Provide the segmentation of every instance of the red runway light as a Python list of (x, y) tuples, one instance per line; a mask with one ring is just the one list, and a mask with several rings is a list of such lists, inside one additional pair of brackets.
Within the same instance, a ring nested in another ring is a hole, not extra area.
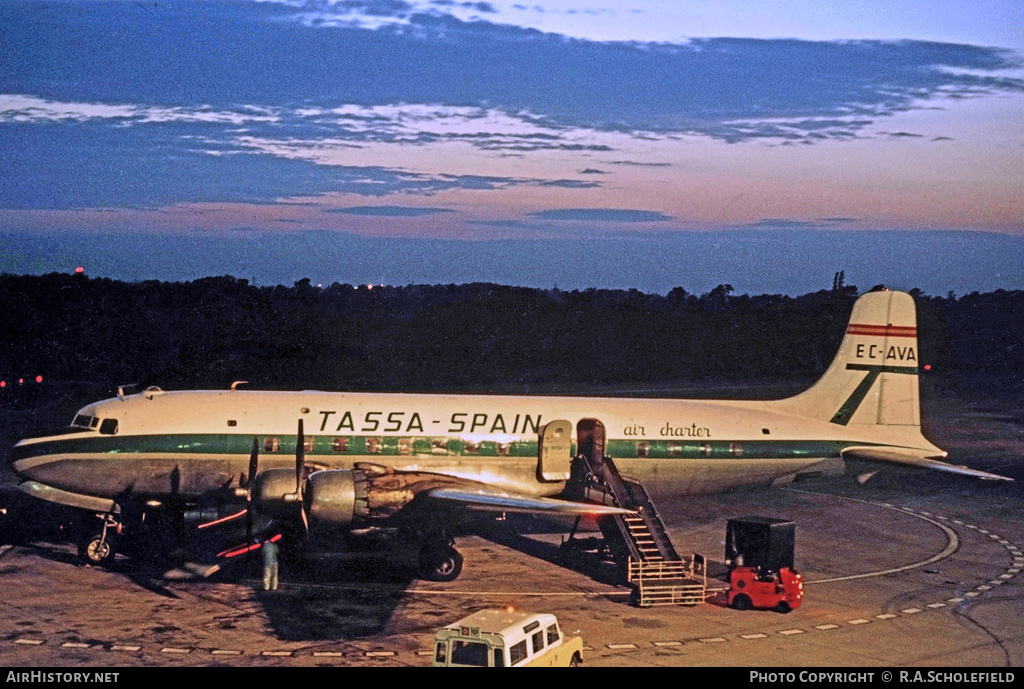
[(35, 382), (38, 383), (42, 383), (43, 379), (44, 378), (40, 375), (37, 375), (35, 379)]

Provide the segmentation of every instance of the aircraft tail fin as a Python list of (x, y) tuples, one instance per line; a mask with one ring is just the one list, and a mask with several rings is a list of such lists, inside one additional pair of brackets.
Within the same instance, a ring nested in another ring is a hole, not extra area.
[(877, 291), (862, 295), (855, 303), (848, 326), (837, 355), (822, 377), (808, 390), (780, 402), (787, 412), (823, 420), (858, 431), (881, 430), (891, 440), (903, 437), (914, 446), (934, 449), (937, 456), (946, 455), (920, 435), (919, 362), (916, 310), (913, 298), (908, 293), (893, 291)]

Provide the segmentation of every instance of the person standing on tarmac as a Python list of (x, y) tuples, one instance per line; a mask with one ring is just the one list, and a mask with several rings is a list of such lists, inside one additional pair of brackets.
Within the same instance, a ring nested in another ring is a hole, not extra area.
[(279, 582), (279, 548), (274, 539), (269, 539), (262, 544), (263, 572), (263, 587), (265, 591), (277, 590)]

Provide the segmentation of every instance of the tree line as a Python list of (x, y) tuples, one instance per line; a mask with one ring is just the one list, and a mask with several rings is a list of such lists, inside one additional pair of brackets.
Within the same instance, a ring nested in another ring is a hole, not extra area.
[[(576, 393), (628, 384), (810, 381), (822, 373), (836, 352), (859, 289), (837, 278), (831, 289), (793, 297), (781, 295), (736, 295), (729, 284), (696, 296), (679, 287), (664, 295), (625, 290), (558, 291), (485, 284), (392, 286), (313, 285), (305, 278), (292, 286), (258, 287), (232, 277), (213, 277), (187, 282), (126, 282), (75, 275), (19, 276), (0, 274), (1, 378), (40, 374), (50, 381), (89, 381), (111, 390), (124, 382), (168, 388), (222, 388), (239, 379), (269, 389), (545, 391), (558, 389)], [(914, 289), (920, 324), (920, 363), (930, 366), (930, 374), (1012, 388), (1024, 386), (1024, 290), (930, 297)]]

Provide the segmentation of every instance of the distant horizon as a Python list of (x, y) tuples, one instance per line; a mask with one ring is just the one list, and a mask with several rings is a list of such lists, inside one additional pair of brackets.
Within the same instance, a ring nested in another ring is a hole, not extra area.
[[(566, 291), (596, 289), (636, 290), (662, 295), (678, 286), (697, 296), (726, 283), (733, 286), (735, 294), (805, 294), (831, 288), (835, 273), (844, 272), (845, 282), (863, 291), (880, 284), (905, 291), (916, 288), (931, 296), (1024, 289), (1024, 237), (980, 232), (819, 230), (790, 228), (767, 231), (743, 229), (696, 233), (668, 232), (623, 238), (460, 240), (362, 237), (338, 232), (301, 232), (235, 237), (164, 235), (41, 234), (0, 232), (0, 273), (32, 275), (73, 272), (80, 265), (89, 277), (102, 277), (129, 282), (187, 282), (206, 277), (231, 276), (259, 286), (290, 285), (308, 277), (312, 284), (389, 285), (398, 286), (485, 283)], [(828, 257), (807, 264), (805, 254)]]

